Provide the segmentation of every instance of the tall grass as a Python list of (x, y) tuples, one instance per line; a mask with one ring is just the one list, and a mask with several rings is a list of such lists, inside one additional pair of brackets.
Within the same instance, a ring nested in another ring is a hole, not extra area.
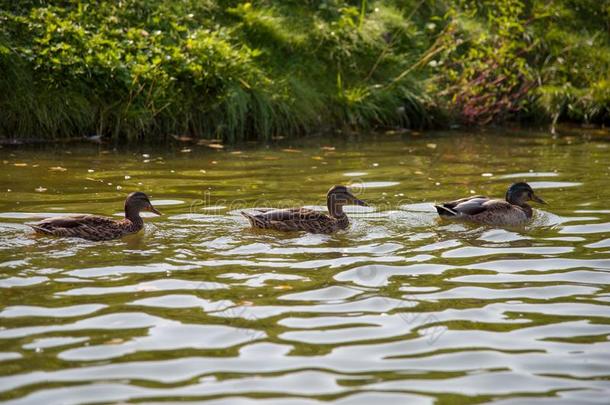
[[(252, 3), (234, 0), (124, 0), (120, 2), (99, 0), (50, 2), (0, 0), (0, 136), (23, 138), (61, 138), (94, 135), (117, 138), (160, 139), (174, 134), (236, 141), (247, 139), (265, 139), (332, 128), (368, 129), (400, 126), (410, 128), (449, 124), (448, 119), (477, 124), (518, 117), (540, 117), (548, 121), (564, 119), (601, 122), (608, 121), (610, 100), (608, 69), (610, 58), (607, 20), (609, 7), (593, 0), (497, 0), (402, 0), (259, 0)], [(493, 85), (501, 74), (503, 86)]]

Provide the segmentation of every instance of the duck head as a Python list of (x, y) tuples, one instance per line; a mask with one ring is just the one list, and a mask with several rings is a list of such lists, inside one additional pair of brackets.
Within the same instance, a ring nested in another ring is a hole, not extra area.
[(327, 204), (329, 212), (334, 216), (342, 214), (342, 207), (345, 205), (352, 204), (362, 206), (368, 206), (368, 204), (361, 200), (357, 198), (348, 190), (346, 186), (340, 185), (335, 185), (328, 191), (327, 196)]
[(524, 182), (520, 182), (514, 184), (510, 186), (506, 194), (506, 201), (514, 205), (522, 206), (529, 201), (534, 201), (543, 204), (547, 203), (541, 198), (537, 196), (531, 186)]
[(162, 213), (155, 209), (151, 203), (148, 196), (142, 192), (134, 192), (129, 194), (125, 202), (125, 210), (126, 216), (129, 214), (138, 214), (142, 211), (149, 211), (154, 213), (157, 215), (162, 215)]

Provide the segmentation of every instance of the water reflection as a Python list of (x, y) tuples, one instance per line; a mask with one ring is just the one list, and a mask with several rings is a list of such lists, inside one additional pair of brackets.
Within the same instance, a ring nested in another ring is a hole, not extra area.
[[(609, 155), (604, 147), (609, 136), (552, 139), (541, 133), (481, 135), (451, 133), (409, 138), (368, 136), (361, 139), (305, 140), (263, 149), (244, 145), (238, 150), (213, 151), (196, 145), (188, 155), (179, 149), (106, 150), (103, 146), (70, 150), (1, 150), (0, 197), (0, 399), (15, 403), (58, 403), (207, 400), (211, 403), (360, 404), (375, 402), (431, 403), (437, 401), (519, 403), (536, 401), (605, 402), (610, 392), (610, 264)], [(118, 211), (126, 193), (135, 188), (149, 193), (166, 216), (148, 221), (144, 233), (103, 243), (35, 237), (22, 223), (43, 217), (87, 212), (109, 215)], [(304, 205), (318, 208), (329, 185), (349, 182), (372, 207), (349, 207), (350, 229), (334, 235), (251, 231), (238, 211), (246, 207)], [(538, 210), (531, 224), (515, 230), (439, 221), (431, 203), (467, 193), (501, 196), (510, 182), (522, 180), (542, 190), (550, 205)]]

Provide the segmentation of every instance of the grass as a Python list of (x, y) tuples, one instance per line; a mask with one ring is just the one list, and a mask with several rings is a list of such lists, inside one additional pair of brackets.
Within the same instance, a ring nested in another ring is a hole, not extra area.
[(293, 135), (338, 128), (363, 129), (395, 127), (420, 128), (458, 123), (477, 125), (517, 120), (555, 123), (564, 119), (579, 122), (608, 123), (610, 118), (610, 2), (593, 0), (438, 0), (432, 1), (410, 0), (299, 0), (246, 2), (233, 0), (164, 0), (84, 1), (0, 0), (0, 136), (21, 139), (52, 139), (98, 135), (119, 139), (162, 139), (174, 134), (236, 141), (247, 139), (265, 140), (277, 135)]

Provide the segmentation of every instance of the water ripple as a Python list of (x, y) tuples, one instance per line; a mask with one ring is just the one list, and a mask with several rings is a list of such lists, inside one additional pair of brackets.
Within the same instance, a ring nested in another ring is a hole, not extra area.
[[(15, 404), (53, 403), (57, 404), (204, 401), (214, 404), (255, 404), (484, 403), (606, 403), (610, 393), (610, 221), (608, 179), (610, 163), (602, 136), (586, 137), (568, 146), (560, 139), (524, 132), (519, 137), (450, 133), (404, 138), (372, 135), (356, 144), (346, 137), (333, 140), (334, 151), (321, 153), (318, 137), (298, 144), (255, 148), (243, 144), (238, 153), (195, 148), (187, 155), (142, 145), (143, 150), (75, 149), (68, 160), (63, 147), (44, 154), (23, 148), (8, 152), (0, 177), (12, 191), (0, 191), (0, 401)], [(146, 231), (123, 239), (101, 243), (33, 236), (25, 222), (66, 213), (120, 214), (124, 193), (115, 186), (149, 192), (166, 216), (146, 218)], [(350, 229), (331, 236), (250, 230), (239, 212), (252, 207), (298, 205), (325, 209), (324, 194), (330, 185), (348, 183), (370, 208), (348, 207)], [(439, 220), (432, 203), (475, 193), (503, 197), (508, 183), (528, 180), (550, 204), (536, 210), (532, 222), (521, 228), (505, 229)], [(47, 170), (59, 162), (68, 169), (61, 177)], [(29, 162), (27, 177), (15, 162)], [(153, 156), (143, 168), (142, 153)], [(33, 192), (40, 185), (54, 192)]]

